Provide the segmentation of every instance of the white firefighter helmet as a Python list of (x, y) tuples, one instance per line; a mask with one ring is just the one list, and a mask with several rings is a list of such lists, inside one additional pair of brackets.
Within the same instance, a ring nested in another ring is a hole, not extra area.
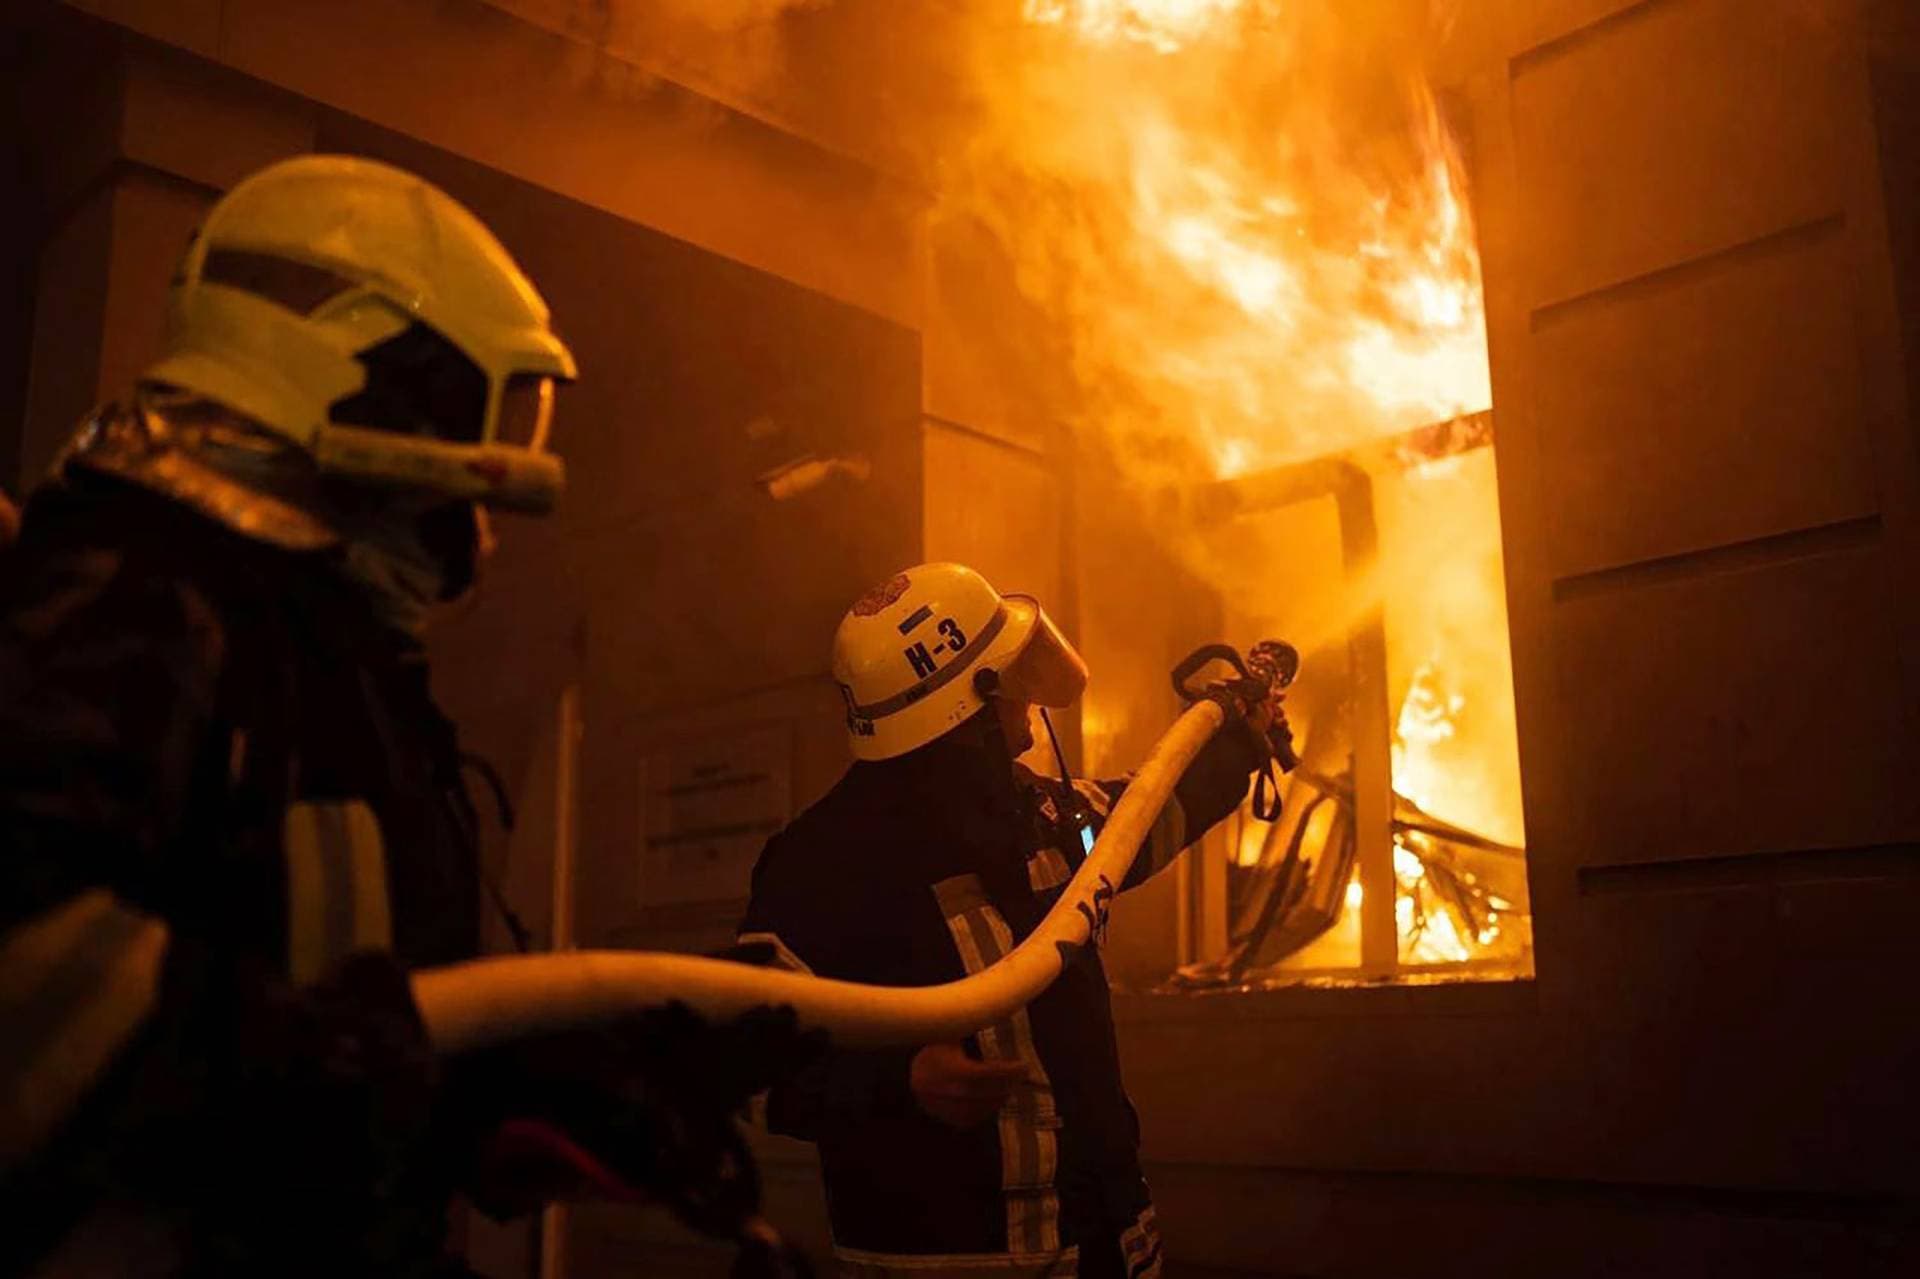
[(1036, 600), (1023, 595), (1002, 595), (977, 572), (957, 563), (929, 563), (896, 575), (858, 599), (838, 626), (833, 645), (833, 673), (846, 701), (848, 728), (855, 757), (869, 761), (899, 756), (935, 740), (982, 709), (991, 694), (1055, 708), (1071, 705), (1088, 680), (1085, 663)]
[(141, 382), (175, 387), (227, 406), (311, 455), (321, 471), (370, 484), (536, 512), (551, 509), (564, 482), (562, 464), (545, 450), (555, 382), (574, 379), (575, 359), (550, 326), (548, 307), (502, 245), (473, 214), (433, 185), (391, 166), (360, 158), (317, 154), (279, 162), (247, 178), (215, 204), (187, 251), (173, 284), (166, 346)]

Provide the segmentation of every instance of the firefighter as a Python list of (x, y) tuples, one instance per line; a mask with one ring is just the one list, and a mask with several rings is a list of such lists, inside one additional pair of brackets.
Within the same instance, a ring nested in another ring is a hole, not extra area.
[[(1031, 710), (1072, 704), (1088, 677), (1082, 660), (1035, 599), (998, 593), (978, 573), (957, 564), (925, 564), (893, 578), (858, 600), (840, 624), (832, 650), (855, 762), (824, 798), (769, 841), (757, 864), (739, 941), (822, 977), (907, 986), (949, 982), (994, 963), (1036, 926), (1072, 876), (1125, 782), (1070, 781), (1037, 774), (1016, 761), (1033, 743)], [(849, 1274), (1156, 1274), (1160, 1244), (1137, 1156), (1138, 1124), (1122, 1086), (1107, 984), (1097, 947), (1084, 947), (1031, 1006), (962, 1043), (883, 1051), (835, 1051), (769, 1097), (768, 1126), (819, 1145), (838, 1260)], [(1235, 728), (1217, 735), (1188, 771), (1120, 889), (1143, 883), (1241, 802), (1264, 757), (1261, 735)], [(1271, 710), (1261, 707), (1252, 727), (1265, 728)]]
[(422, 179), (365, 159), (312, 155), (273, 165), (241, 183), (212, 208), (174, 277), (165, 350), (122, 403), (93, 413), (27, 506), (18, 542), (0, 562), (0, 1053), (0, 1190), (9, 1206), (0, 1273), (31, 1264), (69, 1273), (418, 1274), (438, 1266), (450, 1194), (480, 1150), (456, 1114), (457, 1074), (435, 1061), (411, 999), (408, 970), (473, 956), (481, 917), (475, 822), (453, 727), (430, 699), (421, 633), (431, 610), (470, 588), (488, 540), (487, 510), (548, 511), (564, 475), (546, 445), (556, 389), (576, 368), (533, 285), (474, 215)]

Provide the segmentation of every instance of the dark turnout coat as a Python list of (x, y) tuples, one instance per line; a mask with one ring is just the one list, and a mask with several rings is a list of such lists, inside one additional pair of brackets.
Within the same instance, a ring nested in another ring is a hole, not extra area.
[(475, 830), (451, 727), (429, 698), (420, 647), (378, 622), (364, 598), (317, 559), (247, 540), (181, 506), (112, 478), (82, 473), (34, 498), (18, 545), (0, 554), (0, 1020), (0, 1190), (9, 1206), (0, 1274), (65, 1240), (105, 1253), (71, 1267), (86, 1272), (408, 1273), (436, 1265), (453, 1174), (426, 1158), (436, 1074), (404, 970), (472, 956), (478, 925)]
[[(769, 1099), (770, 1127), (819, 1144), (838, 1259), (850, 1272), (941, 1274), (1070, 1273), (1143, 1276), (1157, 1270), (1159, 1245), (1137, 1156), (1138, 1122), (1122, 1086), (1107, 980), (1097, 947), (1086, 947), (1030, 1007), (973, 1037), (968, 1048), (985, 1058), (1024, 1061), (1038, 1086), (1020, 1089), (994, 1121), (957, 1131), (920, 1112), (910, 1096), (907, 1073), (914, 1050), (838, 1051)], [(1036, 926), (1085, 857), (1088, 829), (1096, 831), (1125, 782), (1062, 783), (1011, 765), (996, 733), (976, 721), (903, 758), (854, 764), (826, 796), (768, 843), (756, 868), (740, 941), (769, 946), (785, 964), (827, 977), (897, 985), (928, 985), (957, 979), (1003, 956)], [(1219, 735), (1195, 761), (1120, 889), (1136, 887), (1240, 803), (1258, 758), (1245, 735)]]

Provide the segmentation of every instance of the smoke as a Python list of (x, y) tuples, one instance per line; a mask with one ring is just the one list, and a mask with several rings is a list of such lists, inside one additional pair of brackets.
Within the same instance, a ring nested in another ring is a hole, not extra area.
[[(1209, 525), (1191, 496), (1215, 481), (1354, 449), (1491, 403), (1479, 265), (1463, 159), (1424, 71), (1435, 47), (1467, 10), (1465, 0), (964, 0), (909, 5), (872, 0), (491, 0), (613, 53), (838, 141), (845, 150), (913, 168), (934, 198), (926, 230), (947, 306), (1014, 404), (1071, 430), (1095, 525), (1132, 521), (1225, 602), (1258, 598), (1277, 584), (1263, 566), (1300, 552), (1244, 527)], [(1511, 759), (1511, 692), (1491, 457), (1457, 466), (1443, 479), (1377, 482), (1385, 555), (1373, 572), (1275, 620), (1312, 648), (1331, 647), (1361, 613), (1386, 607), (1396, 700), (1425, 666), (1465, 700), (1456, 747), (1485, 740), (1487, 758)], [(1126, 708), (1094, 699), (1087, 719), (1120, 723)], [(1465, 804), (1461, 818), (1497, 815), (1504, 798)], [(1101, 627), (1101, 601), (1091, 588), (1083, 601), (1088, 631)], [(1487, 793), (1510, 790), (1504, 761), (1488, 769)], [(1144, 584), (1113, 608), (1152, 607)]]
[[(1126, 511), (1097, 513), (1094, 524), (1138, 519), (1225, 603), (1226, 619), (1271, 626), (1315, 655), (1334, 656), (1357, 619), (1378, 609), (1387, 623), (1389, 696), (1397, 708), (1413, 689), (1440, 699), (1449, 716), (1417, 750), (1424, 799), (1439, 813), (1513, 841), (1520, 839), (1517, 761), (1493, 455), (1488, 451), (1414, 468), (1383, 466), (1371, 442), (1491, 405), (1482, 286), (1463, 161), (1423, 68), (1459, 9), (1395, 0), (1310, 4), (1259, 0), (1005, 0), (974, 5), (959, 55), (967, 108), (931, 160), (937, 220), (985, 229), (1036, 323), (1028, 336), (1061, 370), (1029, 388), (1118, 483)], [(1370, 466), (1382, 544), (1380, 562), (1350, 581), (1319, 518), (1210, 520), (1194, 496), (1215, 481), (1336, 454)], [(1112, 610), (1091, 587), (1083, 601), (1091, 630), (1116, 627), (1136, 643), (1155, 592), (1119, 585)], [(1088, 701), (1089, 724), (1123, 725), (1140, 690), (1108, 681)]]
[(1015, 315), (995, 303), (969, 340), (1023, 351), (1008, 367), (1010, 398), (1073, 428), (1082, 446), (1107, 452), (1136, 486), (1180, 486), (1333, 452), (1489, 404), (1479, 271), (1462, 168), (1423, 69), (1432, 45), (1457, 18), (1462, 0), (971, 0), (907, 5), (871, 0), (489, 0), (627, 64), (680, 79), (723, 102), (746, 105), (860, 154), (916, 169), (935, 199), (927, 230), (936, 255), (957, 242), (985, 240), (1024, 307)]
[(964, 134), (938, 154), (935, 182), (942, 215), (984, 224), (1004, 248), (1019, 288), (1047, 318), (1075, 390), (1066, 414), (1083, 435), (1114, 448), (1122, 466), (1148, 482), (1234, 474), (1323, 454), (1488, 405), (1478, 268), (1459, 164), (1422, 74), (1425, 11), (1403, 3), (1304, 4), (1238, 0), (1007, 0), (967, 27), (966, 80), (974, 109)]

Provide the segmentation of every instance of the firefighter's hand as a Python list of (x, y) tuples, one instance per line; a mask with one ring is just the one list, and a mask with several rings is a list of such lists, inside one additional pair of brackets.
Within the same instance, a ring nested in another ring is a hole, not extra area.
[(920, 1108), (930, 1116), (954, 1128), (974, 1127), (995, 1115), (1027, 1075), (1027, 1068), (1020, 1062), (982, 1061), (971, 1058), (960, 1043), (940, 1043), (923, 1047), (912, 1060), (909, 1077), (910, 1088)]
[(1246, 724), (1284, 772), (1289, 772), (1300, 763), (1292, 740), (1292, 731), (1283, 707), (1284, 693), (1276, 695), (1253, 706), (1246, 714)]

